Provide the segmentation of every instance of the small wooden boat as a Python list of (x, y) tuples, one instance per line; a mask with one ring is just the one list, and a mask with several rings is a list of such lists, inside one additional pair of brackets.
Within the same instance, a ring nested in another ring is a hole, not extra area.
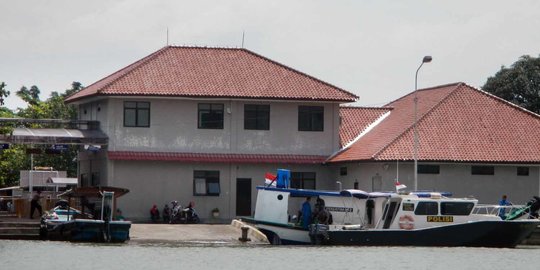
[[(130, 191), (126, 189), (110, 187), (80, 187), (67, 191), (59, 196), (67, 199), (56, 204), (55, 207), (42, 217), (40, 233), (43, 239), (91, 242), (126, 242), (129, 238), (129, 232), (131, 225), (131, 221), (115, 220), (114, 215), (115, 211), (116, 199)], [(80, 201), (81, 210), (70, 207), (74, 198)], [(98, 199), (101, 206), (96, 210), (95, 203), (88, 202), (92, 198)], [(91, 213), (84, 210), (89, 209)]]

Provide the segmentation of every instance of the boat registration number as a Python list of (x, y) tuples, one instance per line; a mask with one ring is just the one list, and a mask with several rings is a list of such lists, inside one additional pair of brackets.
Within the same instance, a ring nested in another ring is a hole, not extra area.
[(325, 209), (331, 212), (353, 212), (353, 208), (345, 207), (325, 207)]
[(453, 222), (453, 216), (427, 216), (427, 222)]

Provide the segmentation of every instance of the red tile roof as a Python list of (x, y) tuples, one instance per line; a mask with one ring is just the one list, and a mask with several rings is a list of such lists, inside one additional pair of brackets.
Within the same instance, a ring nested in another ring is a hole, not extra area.
[[(535, 163), (540, 162), (540, 116), (485, 92), (476, 89), (463, 83), (458, 83), (418, 90), (418, 131), (419, 137), (418, 160), (425, 161), (474, 162), (500, 163), (498, 162)], [(414, 92), (384, 106), (393, 108), (388, 117), (348, 148), (343, 150), (328, 161), (337, 162), (371, 160), (413, 160), (413, 132), (414, 112)]]
[(391, 110), (391, 108), (379, 108), (357, 107), (348, 107), (340, 107), (340, 117), (341, 121), (340, 128), (340, 142), (342, 147), (346, 145), (352, 141), (367, 128), (371, 124), (384, 114)]
[(119, 95), (197, 97), (206, 98), (210, 97), (296, 100), (313, 100), (347, 102), (355, 101), (358, 97), (344, 90), (281, 64), (259, 55), (246, 49), (234, 48), (180, 47), (168, 46), (100, 80), (67, 98), (65, 102), (73, 102), (86, 97), (99, 96), (115, 96)]
[(144, 152), (122, 151), (109, 151), (108, 154), (110, 160), (128, 160), (151, 161), (169, 161), (192, 162), (204, 162), (227, 163), (275, 163), (298, 164), (322, 164), (327, 158), (327, 156), (307, 155), (294, 155), (272, 154), (231, 154), (209, 153), (189, 153), (167, 152)]

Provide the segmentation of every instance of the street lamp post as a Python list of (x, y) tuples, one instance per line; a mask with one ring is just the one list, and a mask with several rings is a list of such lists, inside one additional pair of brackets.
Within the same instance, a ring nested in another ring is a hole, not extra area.
[(418, 141), (417, 118), (417, 109), (418, 105), (417, 90), (417, 83), (418, 73), (420, 69), (423, 65), (424, 63), (428, 63), (432, 61), (432, 57), (430, 56), (424, 56), (422, 62), (416, 71), (415, 78), (414, 104), (414, 122), (413, 126), (414, 138), (414, 190), (418, 190), (418, 171), (417, 173), (418, 167), (418, 146), (419, 142)]

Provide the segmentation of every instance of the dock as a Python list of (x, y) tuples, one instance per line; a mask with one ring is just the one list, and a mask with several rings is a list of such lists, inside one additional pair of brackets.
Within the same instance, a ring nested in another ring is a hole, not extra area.
[[(231, 243), (238, 243), (241, 235), (241, 228), (247, 225), (234, 219), (231, 224), (168, 224), (140, 223), (132, 224), (130, 232), (130, 242), (208, 242)], [(3, 215), (0, 212), (0, 239), (27, 240), (39, 240), (39, 225), (40, 227), (39, 219), (26, 219)], [(268, 243), (264, 236), (255, 229), (250, 227), (249, 232), (250, 244), (266, 244)], [(521, 245), (540, 245), (540, 225), (531, 235), (531, 236), (522, 242)]]
[(13, 216), (4, 212), (0, 213), (0, 239), (26, 240), (36, 240), (40, 239), (39, 231), (40, 227), (40, 223), (39, 218), (33, 219), (20, 219)]

